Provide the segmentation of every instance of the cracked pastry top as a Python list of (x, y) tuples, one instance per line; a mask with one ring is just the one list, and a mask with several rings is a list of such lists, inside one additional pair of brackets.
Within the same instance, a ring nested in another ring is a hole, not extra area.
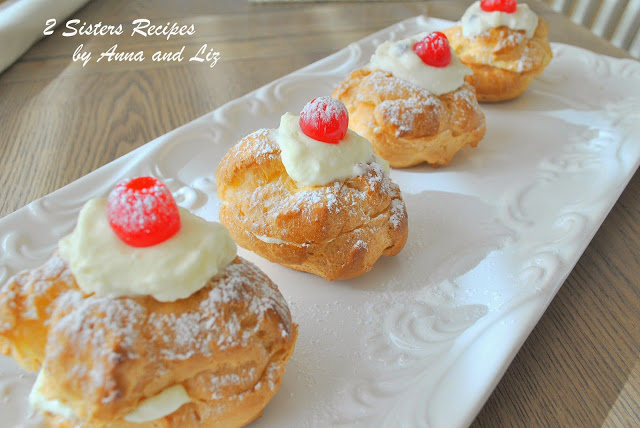
[(462, 62), (473, 70), (473, 75), (467, 76), (467, 81), (475, 87), (478, 100), (482, 102), (493, 102), (509, 100), (520, 96), (535, 78), (541, 74), (553, 58), (548, 38), (548, 24), (534, 13), (526, 4), (519, 4), (514, 0), (505, 0), (489, 2), (484, 0), (473, 3), (467, 10), (458, 24), (443, 31), (447, 36), (454, 50)]
[(370, 142), (346, 127), (350, 119), (341, 102), (328, 97), (320, 97), (307, 104), (299, 117), (292, 114), (283, 114), (279, 129), (261, 129), (247, 136), (233, 146), (222, 160), (217, 171), (218, 196), (221, 201), (220, 218), (238, 244), (271, 261), (290, 268), (311, 273), (330, 280), (347, 279), (361, 275), (370, 270), (379, 257), (397, 255), (406, 243), (408, 227), (406, 209), (398, 186), (390, 180), (386, 163), (374, 154)]
[(459, 61), (442, 32), (418, 34), (402, 40), (385, 42), (379, 45), (367, 66), (354, 71), (342, 81), (334, 91), (333, 96), (343, 101), (349, 112), (353, 129), (370, 140), (376, 153), (385, 159), (393, 168), (405, 168), (425, 162), (433, 166), (447, 165), (464, 146), (475, 147), (485, 135), (485, 118), (478, 104), (473, 87), (465, 82), (465, 77), (472, 72)]
[[(147, 187), (143, 196), (133, 203), (126, 191), (107, 200), (92, 200), (83, 207), (75, 231), (60, 242), (58, 249), (42, 267), (18, 273), (0, 288), (0, 352), (13, 357), (25, 370), (41, 370), (29, 397), (32, 408), (42, 412), (50, 425), (57, 427), (213, 427), (242, 426), (259, 417), (264, 407), (277, 391), (297, 337), (297, 327), (293, 322), (286, 302), (275, 284), (254, 265), (236, 256), (235, 245), (222, 225), (204, 220), (181, 208), (159, 210), (157, 200), (171, 196), (169, 191), (158, 192)], [(110, 221), (110, 212), (120, 213), (123, 202), (145, 212), (142, 217), (131, 215), (128, 222)], [(124, 243), (116, 230), (133, 239)], [(142, 224), (141, 235), (131, 229)], [(168, 228), (167, 219), (179, 223)], [(97, 235), (103, 235), (97, 242), (90, 240)], [(129, 273), (127, 264), (117, 258), (128, 259)]]

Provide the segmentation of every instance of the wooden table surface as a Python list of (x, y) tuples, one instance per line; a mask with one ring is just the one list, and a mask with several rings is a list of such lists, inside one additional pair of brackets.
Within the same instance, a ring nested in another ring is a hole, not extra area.
[[(290, 4), (252, 4), (242, 0), (192, 0), (181, 2), (165, 0), (107, 0), (90, 2), (73, 16), (86, 23), (125, 24), (123, 36), (61, 36), (62, 29), (41, 40), (0, 76), (0, 216), (8, 214), (34, 200), (69, 183), (149, 141), (275, 79), (326, 56), (378, 30), (419, 13), (451, 20), (457, 20), (470, 1), (322, 3)], [(640, 426), (640, 176), (635, 175), (472, 425), (480, 427), (541, 426), (583, 427)], [(168, 64), (149, 61), (128, 63), (89, 62), (85, 67), (71, 58), (78, 45), (97, 56), (115, 43), (123, 50), (143, 50), (148, 57), (157, 50), (174, 51), (185, 45), (185, 52), (194, 53), (204, 44), (221, 53), (221, 60), (213, 67), (187, 62)], [(627, 54), (556, 14), (540, 2), (530, 1), (531, 7), (550, 23), (550, 40), (581, 46), (599, 53), (622, 57)], [(159, 37), (130, 37), (131, 22), (139, 17), (160, 23), (168, 21), (196, 25), (196, 35), (166, 39)]]

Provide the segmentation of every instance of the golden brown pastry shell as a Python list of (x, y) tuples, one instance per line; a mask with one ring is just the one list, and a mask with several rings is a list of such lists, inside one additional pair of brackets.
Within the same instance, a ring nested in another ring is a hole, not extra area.
[(520, 96), (534, 79), (542, 73), (552, 59), (552, 52), (548, 39), (548, 24), (540, 17), (537, 26), (532, 38), (527, 39), (522, 30), (513, 30), (506, 27), (493, 28), (477, 36), (470, 38), (463, 36), (461, 26), (457, 25), (443, 30), (460, 61), (473, 70), (474, 74), (465, 79), (475, 87), (477, 99), (481, 102), (495, 102), (508, 100)]
[(287, 267), (317, 275), (330, 280), (341, 280), (359, 276), (370, 270), (381, 255), (392, 256), (400, 252), (406, 242), (408, 231), (406, 210), (398, 186), (392, 183), (380, 165), (376, 168), (370, 167), (363, 175), (322, 186), (309, 187), (299, 184), (289, 177), (281, 160), (279, 148), (274, 138), (275, 131), (260, 130), (244, 138), (234, 146), (222, 160), (217, 171), (218, 198), (223, 202), (220, 211), (220, 220), (229, 230), (234, 240), (241, 246), (271, 261)]
[[(297, 325), (292, 323), (286, 303), (274, 284), (254, 265), (238, 257), (222, 274), (190, 297), (172, 302), (159, 302), (151, 297), (100, 298), (82, 294), (64, 261), (56, 254), (40, 268), (18, 274), (0, 289), (0, 351), (13, 357), (28, 370), (42, 369), (47, 375), (41, 390), (46, 397), (53, 397), (71, 406), (78, 417), (72, 421), (45, 411), (46, 420), (54, 427), (114, 428), (191, 427), (233, 427), (246, 425), (260, 416), (264, 407), (277, 391), (297, 338)], [(176, 384), (182, 384), (193, 400), (166, 417), (146, 423), (129, 423), (122, 418), (146, 398), (151, 397)], [(256, 304), (264, 305), (256, 311)]]
[(340, 99), (348, 108), (352, 129), (370, 140), (376, 153), (385, 159), (393, 168), (403, 168), (426, 162), (434, 166), (445, 165), (449, 163), (457, 152), (466, 146), (476, 147), (485, 134), (485, 117), (478, 104), (472, 87), (466, 83), (454, 91), (438, 96), (385, 72), (364, 68), (353, 71), (335, 90), (333, 96)]

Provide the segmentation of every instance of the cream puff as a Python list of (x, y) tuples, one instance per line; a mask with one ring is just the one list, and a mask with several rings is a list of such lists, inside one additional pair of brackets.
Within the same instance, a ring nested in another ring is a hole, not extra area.
[(370, 140), (376, 153), (387, 161), (393, 168), (403, 168), (426, 162), (432, 166), (447, 165), (457, 152), (466, 146), (476, 147), (485, 134), (485, 117), (478, 105), (473, 88), (463, 80), (471, 71), (460, 62), (450, 48), (447, 39), (441, 32), (421, 34), (394, 42), (388, 41), (379, 46), (366, 67), (354, 71), (340, 83), (332, 95), (344, 102), (350, 114), (351, 126), (354, 130)]
[(218, 196), (221, 201), (220, 218), (238, 244), (273, 262), (332, 280), (352, 278), (366, 273), (382, 255), (391, 256), (398, 254), (406, 242), (408, 229), (406, 209), (398, 186), (390, 180), (386, 162), (375, 155), (369, 141), (348, 128), (349, 116), (341, 101), (328, 97), (320, 97), (307, 104), (299, 116), (288, 113), (282, 116), (279, 129), (261, 129), (247, 136), (233, 146), (222, 160), (217, 171)]
[(525, 4), (519, 4), (514, 0), (482, 0), (474, 3), (468, 8), (457, 25), (443, 31), (447, 36), (455, 52), (463, 63), (473, 70), (473, 75), (467, 76), (467, 81), (475, 87), (478, 100), (482, 102), (494, 102), (512, 99), (521, 95), (535, 78), (542, 73), (552, 59), (552, 52), (548, 38), (548, 24), (539, 17)]
[(243, 426), (259, 416), (280, 385), (285, 366), (292, 353), (298, 332), (286, 303), (275, 284), (254, 265), (236, 256), (236, 247), (223, 225), (206, 221), (175, 205), (170, 192), (157, 179), (142, 177), (119, 184), (108, 199), (90, 200), (82, 209), (74, 232), (60, 241), (57, 251), (42, 267), (17, 274), (0, 288), (0, 352), (11, 356), (27, 370), (41, 370), (29, 398), (33, 408), (42, 412), (53, 427), (220, 427)]

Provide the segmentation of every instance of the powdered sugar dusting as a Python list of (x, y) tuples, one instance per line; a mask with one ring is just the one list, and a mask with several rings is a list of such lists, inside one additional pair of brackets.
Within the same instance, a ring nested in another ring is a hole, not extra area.
[(274, 138), (272, 134), (273, 130), (262, 128), (252, 133), (246, 138), (241, 141), (237, 146), (237, 150), (250, 152), (253, 156), (259, 165), (266, 158), (271, 160), (280, 156), (275, 153), (280, 150), (274, 142)]
[(401, 199), (394, 199), (391, 203), (391, 216), (390, 214), (389, 222), (394, 228), (398, 228), (403, 221), (406, 217), (406, 209), (405, 202)]
[(380, 99), (399, 99), (404, 98), (404, 94), (415, 92), (419, 98), (423, 99), (431, 105), (436, 105), (440, 102), (437, 97), (426, 89), (413, 84), (400, 78), (395, 79), (384, 72), (380, 71), (371, 71), (367, 84), (371, 86), (371, 92), (379, 94)]
[(464, 62), (470, 64), (484, 64), (501, 69), (513, 72), (522, 73), (546, 66), (550, 53), (545, 27), (542, 21), (537, 24), (533, 37), (528, 37), (524, 30), (511, 29), (504, 26), (497, 28), (489, 28), (473, 37), (464, 37), (461, 26), (456, 26), (446, 30), (457, 53)]
[(448, 40), (444, 37), (435, 37), (431, 35), (435, 34), (437, 33), (430, 33), (430, 38), (431, 42), (434, 46), (435, 47), (439, 49), (449, 49), (449, 45)]
[(268, 366), (266, 372), (266, 378), (267, 384), (270, 390), (275, 390), (275, 388), (278, 376), (279, 368), (278, 364), (274, 362), (271, 362)]
[[(414, 135), (422, 134), (429, 135), (437, 131), (437, 127), (433, 130), (433, 125), (438, 125), (438, 118), (444, 113), (444, 105), (440, 99), (428, 91), (404, 80), (379, 71), (373, 71), (364, 79), (365, 88), (357, 94), (357, 102), (372, 102), (377, 105), (376, 114), (381, 115), (385, 122), (394, 126), (395, 137), (402, 137), (409, 134)], [(364, 99), (370, 96), (374, 99)]]
[(526, 36), (525, 36), (524, 32), (517, 31), (508, 32), (505, 36), (497, 40), (496, 50), (500, 50), (506, 48), (511, 48), (518, 45), (523, 42), (527, 40)]
[[(184, 361), (194, 357), (216, 358), (218, 352), (231, 348), (246, 347), (266, 327), (265, 320), (275, 313), (275, 327), (287, 334), (281, 337), (291, 337), (293, 328), (289, 311), (285, 301), (275, 285), (255, 265), (240, 258), (228, 266), (220, 277), (198, 292), (194, 305), (185, 300), (186, 306), (177, 305), (175, 311), (166, 312), (161, 304), (149, 297), (131, 297), (111, 298), (84, 295), (75, 285), (67, 267), (55, 254), (45, 266), (26, 275), (22, 274), (1, 289), (2, 309), (11, 306), (28, 294), (36, 301), (40, 298), (40, 305), (33, 307), (30, 315), (50, 326), (44, 360), (44, 370), (56, 370), (58, 366), (73, 376), (63, 376), (86, 396), (105, 405), (121, 395), (122, 376), (117, 369), (128, 361), (141, 361), (140, 376), (152, 370), (160, 374), (172, 362)], [(42, 296), (46, 297), (55, 284), (63, 289), (58, 296), (52, 296), (43, 310)], [(0, 311), (1, 320), (13, 324), (11, 317)], [(17, 318), (24, 317), (27, 312), (18, 313)]]
[(157, 184), (141, 189), (133, 189), (127, 186), (135, 179), (129, 179), (121, 182), (115, 187), (108, 197), (109, 213), (110, 222), (115, 223), (122, 228), (130, 232), (135, 232), (145, 228), (148, 222), (155, 222), (159, 216), (167, 216), (171, 214), (165, 201), (174, 201), (171, 193), (166, 186), (156, 180)]
[(412, 97), (404, 100), (384, 100), (378, 107), (389, 122), (396, 126), (395, 137), (400, 137), (414, 131), (418, 125), (420, 118), (424, 116), (424, 112), (436, 105), (442, 108), (441, 102), (435, 103), (431, 97), (425, 98)]
[(475, 92), (469, 84), (465, 84), (457, 91), (453, 93), (454, 100), (457, 102), (462, 102), (477, 109), (477, 101), (476, 97)]
[(321, 221), (320, 215), (325, 211), (334, 214), (346, 211), (351, 216), (362, 216), (361, 221), (368, 221), (367, 214), (362, 211), (362, 201), (367, 200), (369, 193), (379, 193), (383, 195), (392, 196), (397, 192), (397, 187), (393, 185), (383, 166), (373, 159), (370, 163), (357, 164), (354, 169), (365, 182), (364, 188), (351, 185), (348, 181), (336, 181), (326, 186), (303, 187), (294, 191), (289, 191), (282, 182), (274, 181), (249, 189), (239, 189), (243, 194), (242, 200), (247, 200), (246, 209), (250, 212), (260, 212), (261, 216), (250, 216), (244, 217), (246, 229), (253, 235), (263, 235), (266, 228), (269, 232), (268, 236), (289, 241), (288, 230), (284, 226), (282, 230), (269, 230), (275, 225), (281, 224), (287, 225), (286, 219), (293, 215), (311, 222)]
[[(355, 244), (354, 243), (354, 248), (362, 249), (366, 250), (368, 246), (367, 247), (367, 242), (363, 240), (357, 240)], [(356, 231), (357, 233), (357, 230)]]
[(523, 72), (531, 69), (536, 66), (536, 61), (531, 50), (528, 44), (524, 46), (522, 54), (520, 58), (517, 62), (516, 69), (517, 72)]
[(71, 378), (77, 380), (85, 393), (104, 404), (111, 402), (118, 396), (117, 382), (113, 376), (113, 369), (124, 359), (136, 359), (140, 357), (136, 350), (136, 345), (140, 337), (140, 331), (146, 315), (144, 307), (130, 299), (112, 299), (92, 296), (85, 298), (81, 292), (73, 290), (62, 294), (55, 303), (56, 309), (64, 314), (55, 314), (50, 333), (45, 352), (45, 371), (49, 362), (58, 361), (73, 362), (70, 366)]
[(322, 127), (331, 122), (338, 119), (342, 116), (348, 118), (348, 113), (344, 103), (338, 99), (326, 96), (316, 98), (305, 105), (300, 113), (300, 117), (317, 127)]
[(225, 387), (251, 383), (256, 377), (256, 371), (254, 367), (249, 368), (243, 368), (236, 372), (228, 373), (222, 375), (214, 374), (208, 376), (206, 380), (208, 384), (212, 399), (221, 399), (223, 396), (223, 391)]
[(54, 288), (57, 283), (71, 283), (71, 274), (63, 260), (56, 253), (46, 263), (36, 270), (20, 272), (5, 283), (0, 289), (0, 319), (4, 322), (0, 323), (0, 333), (14, 329), (19, 319), (17, 316), (8, 314), (12, 311), (19, 312), (21, 318), (33, 320), (48, 316), (48, 311), (46, 305), (42, 301), (47, 299), (51, 295), (55, 295)]
[(107, 208), (107, 214), (109, 222), (115, 234), (128, 244), (138, 247), (147, 247), (164, 241), (174, 235), (180, 228), (180, 217), (177, 205), (170, 191), (162, 182), (152, 177), (138, 177), (131, 179), (125, 180), (117, 184), (108, 197)]

